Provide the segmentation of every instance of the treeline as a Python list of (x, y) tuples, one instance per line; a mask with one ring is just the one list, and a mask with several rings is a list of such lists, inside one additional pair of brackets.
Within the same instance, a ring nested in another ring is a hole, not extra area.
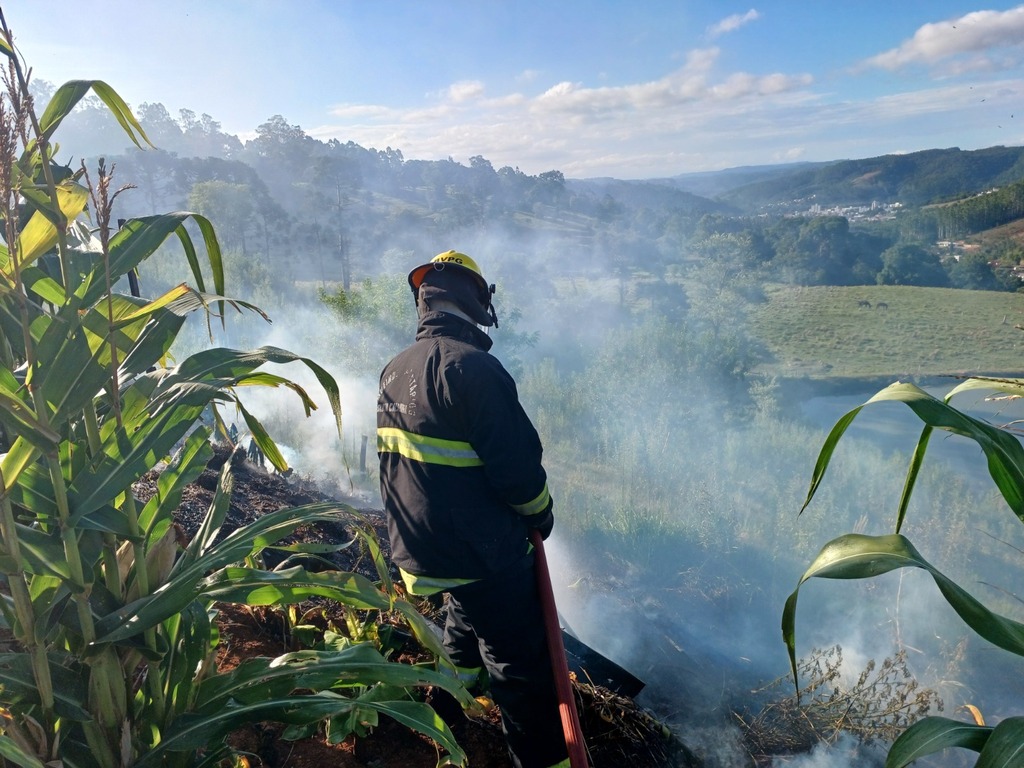
[(934, 208), (938, 238), (944, 240), (953, 240), (1003, 225), (1020, 218), (1024, 217), (1024, 181), (1019, 181), (999, 189), (991, 190), (964, 200)]
[(1022, 284), (1014, 269), (1024, 260), (1024, 248), (1010, 240), (993, 247), (957, 252), (936, 248), (934, 236), (923, 238), (920, 233), (934, 233), (934, 221), (918, 212), (908, 212), (902, 221), (854, 226), (843, 216), (753, 218), (707, 215), (700, 220), (690, 244), (691, 251), (699, 257), (733, 264), (737, 270), (753, 271), (764, 280), (797, 285), (900, 285), (1017, 291)]

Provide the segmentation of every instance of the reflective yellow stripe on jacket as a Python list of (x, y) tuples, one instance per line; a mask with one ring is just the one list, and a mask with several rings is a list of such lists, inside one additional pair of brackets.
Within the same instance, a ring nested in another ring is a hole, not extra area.
[(527, 516), (541, 513), (547, 508), (550, 502), (550, 495), (546, 483), (540, 494), (532, 500), (524, 504), (512, 505), (517, 512), (522, 515)]
[(397, 453), (407, 458), (424, 463), (461, 467), (483, 466), (483, 462), (468, 442), (427, 437), (395, 428), (377, 428), (377, 449), (379, 453)]

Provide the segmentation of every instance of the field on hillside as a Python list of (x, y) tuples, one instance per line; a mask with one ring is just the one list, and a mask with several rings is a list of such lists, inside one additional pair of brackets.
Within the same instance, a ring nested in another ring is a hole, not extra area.
[(1008, 373), (1024, 370), (1024, 321), (1024, 294), (897, 286), (812, 287), (767, 286), (768, 302), (756, 308), (751, 315), (751, 332), (765, 344), (773, 358), (758, 370), (771, 375), (812, 378), (901, 376), (918, 377), (970, 373)]
[(1024, 239), (1024, 219), (1018, 219), (1010, 223), (975, 234), (964, 238), (965, 242), (987, 246), (995, 245), (1009, 239), (1021, 243)]

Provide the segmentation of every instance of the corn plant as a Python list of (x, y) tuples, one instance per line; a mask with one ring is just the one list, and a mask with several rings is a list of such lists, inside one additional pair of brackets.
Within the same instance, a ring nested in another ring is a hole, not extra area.
[[(13, 639), (0, 655), (0, 756), (17, 765), (78, 767), (212, 765), (225, 755), (224, 737), (239, 725), (260, 720), (305, 724), (362, 713), (384, 713), (434, 739), (450, 753), (443, 760), (461, 763), (465, 757), (440, 719), (410, 693), (414, 686), (439, 685), (469, 705), (473, 698), (450, 677), (432, 669), (389, 662), (371, 643), (353, 643), (248, 661), (229, 673), (214, 664), (216, 602), (285, 606), (317, 597), (340, 601), (353, 611), (408, 613), (393, 589), (351, 572), (308, 572), (299, 566), (271, 572), (250, 567), (262, 550), (308, 524), (349, 519), (352, 510), (336, 503), (276, 511), (222, 536), (232, 486), (231, 463), (225, 463), (213, 501), (195, 537), (182, 547), (173, 520), (184, 487), (200, 473), (211, 456), (211, 432), (198, 418), (207, 408), (236, 407), (266, 457), (281, 471), (287, 467), (275, 443), (236, 394), (241, 386), (285, 387), (296, 394), (308, 413), (317, 406), (301, 386), (260, 368), (266, 363), (300, 363), (316, 374), (341, 428), (338, 387), (331, 375), (313, 361), (280, 349), (206, 349), (168, 368), (168, 350), (189, 314), (223, 315), (225, 307), (256, 308), (225, 296), (220, 251), (213, 225), (200, 215), (178, 212), (135, 219), (114, 231), (112, 175), (100, 161), (97, 177), (55, 163), (53, 137), (61, 122), (90, 91), (102, 100), (136, 146), (149, 143), (143, 129), (115, 91), (101, 81), (72, 81), (59, 88), (38, 118), (23, 67), (0, 9), (0, 51), (6, 56), (5, 96), (0, 98), (0, 403), (0, 571), (0, 629)], [(152, 300), (117, 292), (126, 277), (167, 241), (178, 239), (196, 287), (183, 284)], [(156, 493), (146, 504), (137, 501), (131, 484), (166, 459)], [(409, 619), (415, 631), (435, 648), (421, 620)]]
[[(927, 571), (948, 603), (975, 633), (1015, 656), (1024, 656), (1024, 624), (991, 611), (921, 555), (909, 539), (900, 533), (932, 433), (938, 429), (975, 440), (986, 455), (990, 476), (1013, 514), (1024, 523), (1024, 448), (1012, 433), (959, 411), (949, 404), (953, 397), (968, 390), (992, 390), (1015, 396), (1024, 395), (1024, 379), (997, 379), (980, 377), (967, 379), (940, 400), (909, 383), (894, 383), (839, 419), (827, 437), (816, 461), (810, 488), (801, 511), (807, 507), (823, 479), (839, 440), (864, 406), (880, 402), (904, 402), (924, 424), (910, 463), (897, 511), (894, 534), (876, 536), (848, 533), (827, 543), (805, 573), (783, 609), (782, 628), (795, 679), (797, 675), (795, 649), (795, 617), (800, 586), (812, 577), (841, 579), (868, 578), (900, 568), (918, 568)], [(919, 758), (954, 746), (979, 752), (976, 765), (983, 768), (1019, 766), (1024, 755), (1024, 716), (1007, 717), (995, 726), (986, 725), (980, 717), (970, 723), (932, 715), (910, 725), (890, 746), (886, 768), (901, 768)]]

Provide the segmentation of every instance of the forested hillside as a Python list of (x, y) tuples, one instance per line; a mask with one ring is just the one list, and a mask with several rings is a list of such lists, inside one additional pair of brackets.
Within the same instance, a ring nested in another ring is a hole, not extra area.
[(798, 169), (731, 189), (721, 196), (724, 200), (745, 210), (755, 211), (768, 205), (785, 203), (794, 199), (813, 200), (823, 206), (899, 201), (908, 206), (917, 206), (967, 195), (1024, 178), (1024, 148), (999, 146), (974, 151), (963, 151), (956, 148), (931, 150), (856, 160), (844, 160)]
[[(512, 276), (524, 266), (549, 278), (590, 274), (663, 281), (711, 259), (765, 281), (801, 285), (913, 285), (1016, 291), (1022, 250), (1015, 238), (985, 238), (984, 247), (937, 245), (1019, 218), (1024, 148), (998, 147), (974, 151), (942, 149), (868, 159), (731, 170), (667, 180), (566, 179), (557, 168), (533, 176), (511, 166), (496, 168), (483, 156), (432, 161), (404, 157), (400, 147), (366, 148), (350, 142), (320, 141), (276, 114), (245, 140), (224, 133), (216, 119), (184, 110), (175, 118), (160, 104), (142, 104), (137, 113), (156, 149), (104, 151), (116, 167), (116, 182), (138, 185), (139, 192), (120, 197), (118, 215), (125, 218), (167, 205), (215, 216), (226, 252), (239, 255), (234, 266), (241, 284), (255, 289), (270, 271), (298, 281), (349, 286), (389, 270), (401, 254), (437, 252), (457, 243), (466, 249), (501, 242), (500, 269)], [(118, 135), (107, 114), (94, 103), (87, 103), (70, 121), (71, 145), (98, 149), (97, 137)], [(287, 243), (288, 259), (276, 256)]]

